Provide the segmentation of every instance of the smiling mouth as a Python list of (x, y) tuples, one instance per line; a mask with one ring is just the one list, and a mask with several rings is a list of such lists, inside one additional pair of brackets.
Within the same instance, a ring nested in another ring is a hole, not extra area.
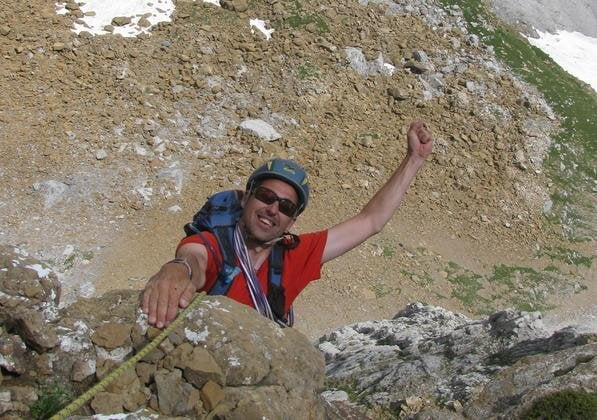
[(265, 225), (268, 227), (273, 227), (274, 225), (273, 221), (270, 220), (270, 219), (260, 216), (257, 217), (261, 224)]

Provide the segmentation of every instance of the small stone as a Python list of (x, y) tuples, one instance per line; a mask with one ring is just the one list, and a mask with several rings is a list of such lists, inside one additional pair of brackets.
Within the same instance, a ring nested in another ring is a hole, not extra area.
[(64, 43), (57, 42), (52, 45), (52, 50), (55, 51), (60, 51), (64, 50), (66, 46), (65, 45)]
[(41, 313), (31, 311), (25, 311), (14, 316), (15, 327), (16, 331), (19, 331), (19, 335), (32, 347), (41, 353), (56, 346), (58, 343), (58, 336), (53, 328), (49, 328), (42, 318)]
[(224, 392), (220, 386), (214, 382), (208, 381), (202, 388), (200, 393), (202, 401), (205, 407), (208, 412), (212, 410), (219, 402), (223, 400), (224, 396)]
[(248, 8), (248, 4), (246, 0), (221, 0), (220, 3), (222, 7), (222, 8), (238, 12), (244, 12), (249, 9)]
[(95, 157), (98, 160), (104, 160), (108, 155), (106, 151), (107, 150), (101, 149), (96, 152)]
[(101, 347), (111, 350), (126, 344), (130, 344), (131, 325), (126, 325), (114, 323), (107, 323), (100, 326), (91, 337), (93, 343)]
[(462, 403), (458, 400), (448, 401), (447, 405), (449, 408), (458, 413), (462, 413), (463, 412), (463, 408)]
[(11, 386), (9, 389), (11, 396), (12, 401), (16, 401), (23, 402), (29, 404), (38, 400), (38, 396), (35, 388), (30, 386)]
[(121, 413), (124, 408), (124, 396), (120, 394), (105, 392), (99, 392), (94, 398), (91, 402), (91, 407), (94, 411), (95, 414), (112, 414)]
[(76, 382), (81, 382), (96, 372), (96, 363), (94, 359), (92, 360), (78, 360), (74, 362), (71, 373), (71, 379)]
[(106, 25), (102, 28), (107, 32), (111, 32), (110, 33), (114, 31), (114, 27), (111, 25)]
[(426, 63), (429, 62), (429, 58), (425, 52), (423, 51), (417, 51), (413, 52), (413, 58), (417, 61), (422, 63)]
[(404, 66), (404, 67), (410, 69), (413, 73), (418, 74), (422, 74), (430, 72), (432, 69), (432, 67), (426, 63), (423, 63), (412, 60), (408, 60)]
[(264, 121), (259, 119), (246, 119), (239, 125), (242, 131), (253, 135), (267, 141), (274, 141), (280, 139), (281, 135), (270, 125)]
[(143, 17), (140, 20), (139, 18), (138, 25), (139, 27), (146, 28), (150, 27), (151, 25), (150, 21), (147, 18)]
[(148, 363), (138, 362), (135, 367), (137, 375), (142, 384), (147, 385), (153, 381), (156, 370), (156, 365)]
[(491, 220), (485, 215), (481, 215), (480, 218), (482, 222), (488, 222)]
[(215, 360), (207, 350), (201, 347), (194, 347), (189, 357), (183, 360), (184, 366), (183, 375), (187, 381), (199, 389), (205, 385), (209, 381), (215, 382), (220, 384), (224, 384), (224, 376), (222, 371)]
[(11, 28), (3, 25), (4, 26), (0, 26), (0, 35), (5, 36), (9, 34), (11, 30)]
[(397, 88), (393, 87), (387, 89), (387, 91), (388, 95), (398, 101), (403, 101), (409, 98), (410, 97), (406, 94), (402, 92)]
[(368, 134), (361, 136), (360, 140), (360, 144), (368, 148), (371, 148), (375, 146), (375, 143), (372, 135)]
[(131, 17), (120, 16), (118, 17), (114, 17), (111, 22), (112, 25), (115, 26), (122, 26), (130, 24), (132, 20)]

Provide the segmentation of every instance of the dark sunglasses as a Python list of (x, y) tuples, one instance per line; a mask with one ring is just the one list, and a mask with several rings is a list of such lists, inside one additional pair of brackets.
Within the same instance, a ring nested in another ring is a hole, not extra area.
[(255, 198), (264, 203), (270, 205), (277, 201), (279, 203), (278, 206), (280, 212), (285, 215), (292, 218), (294, 217), (297, 210), (297, 204), (288, 199), (281, 198), (273, 191), (267, 188), (262, 186), (258, 186), (253, 190), (253, 194)]

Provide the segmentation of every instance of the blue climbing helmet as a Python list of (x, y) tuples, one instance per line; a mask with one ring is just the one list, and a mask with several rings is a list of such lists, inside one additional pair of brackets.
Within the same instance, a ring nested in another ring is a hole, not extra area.
[(297, 216), (306, 208), (308, 201), (310, 190), (306, 171), (294, 161), (280, 158), (274, 158), (269, 160), (259, 167), (252, 173), (247, 182), (246, 190), (249, 191), (253, 188), (255, 182), (269, 178), (273, 178), (281, 180), (289, 184), (295, 189), (299, 201), (298, 205)]

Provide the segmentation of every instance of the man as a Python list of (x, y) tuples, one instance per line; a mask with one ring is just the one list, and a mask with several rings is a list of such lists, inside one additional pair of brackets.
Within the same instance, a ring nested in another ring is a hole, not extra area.
[[(296, 218), (307, 204), (309, 190), (304, 171), (293, 162), (285, 161), (291, 167), (288, 173), (296, 172), (293, 176), (261, 167), (250, 177), (242, 202), (243, 211), (235, 232), (235, 244), (238, 240), (237, 254), (242, 271), (235, 276), (227, 296), (254, 307), (265, 315), (263, 296), (267, 291), (267, 265), (273, 242), (290, 229)], [(285, 252), (283, 268), (282, 283), (286, 294), (285, 311), (289, 310), (293, 300), (309, 282), (319, 278), (321, 265), (349, 251), (375, 234), (380, 232), (398, 208), (408, 187), (432, 150), (432, 138), (423, 121), (411, 122), (407, 135), (408, 149), (407, 155), (390, 178), (358, 214), (327, 230), (299, 236), (298, 247)], [(150, 279), (143, 294), (142, 305), (143, 311), (148, 314), (149, 323), (161, 328), (175, 318), (179, 307), (185, 308), (190, 302), (194, 293), (201, 290), (210, 290), (218, 273), (213, 248), (218, 244), (212, 234), (204, 235), (192, 235), (182, 240), (176, 251), (176, 259), (163, 265), (158, 273)]]

